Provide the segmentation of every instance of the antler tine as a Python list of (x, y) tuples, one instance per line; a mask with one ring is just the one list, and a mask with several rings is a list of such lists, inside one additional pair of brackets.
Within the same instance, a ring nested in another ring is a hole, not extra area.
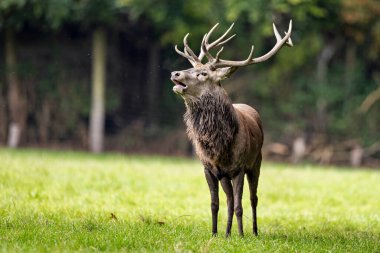
[(189, 33), (187, 33), (184, 38), (183, 41), (185, 48), (186, 51), (188, 52), (195, 62), (200, 62), (198, 58), (189, 46), (187, 40), (188, 35), (189, 37)]
[(209, 32), (204, 35), (206, 35), (205, 39), (205, 43), (209, 44), (208, 43), (209, 38), (213, 32), (219, 25), (219, 23), (218, 23), (216, 24), (211, 28)]
[(280, 34), (279, 34), (277, 29), (274, 23), (272, 24), (274, 33), (277, 40), (278, 41), (276, 42), (281, 41), (282, 38), (281, 38)]
[(175, 51), (182, 56), (188, 59), (191, 64), (195, 67), (196, 66), (196, 62), (192, 58), (187, 52), (185, 48), (184, 51), (185, 52), (180, 51), (177, 46), (176, 44), (175, 46)]
[(217, 61), (219, 61), (219, 56), (222, 51), (223, 51), (224, 47), (222, 47), (217, 53), (215, 59)]
[[(274, 23), (273, 22), (273, 27), (274, 33), (276, 37), (277, 41), (281, 41), (282, 38), (281, 37), (278, 32), (276, 27)], [(291, 47), (293, 46), (291, 38), (289, 37), (287, 41), (286, 42), (286, 46), (287, 44), (290, 48)], [(289, 33), (285, 31), (286, 32), (284, 32), (286, 36)], [(290, 25), (291, 27), (291, 24)]]
[(223, 45), (229, 41), (237, 35), (235, 34), (231, 35), (230, 37), (223, 41), (218, 43), (216, 46), (220, 46)]
[(289, 46), (293, 46), (290, 36), (292, 31), (292, 20), (290, 20), (289, 27), (287, 32), (285, 32), (285, 36), (282, 38), (278, 32), (276, 27), (273, 23), (273, 28), (274, 34), (277, 40), (275, 45), (269, 52), (264, 55), (257, 58), (252, 58), (254, 48), (253, 45), (249, 56), (246, 60), (240, 61), (231, 61), (219, 59), (219, 55), (217, 58), (219, 60), (211, 62), (211, 67), (217, 69), (215, 68), (228, 67), (237, 67), (244, 66), (256, 63), (265, 61), (275, 54), (281, 47), (285, 44)]
[(210, 50), (215, 47), (218, 46), (220, 46), (226, 43), (234, 37), (235, 37), (236, 34), (233, 35), (226, 39), (225, 38), (229, 32), (230, 32), (234, 25), (234, 23), (232, 23), (230, 27), (227, 29), (225, 33), (216, 40), (213, 42), (209, 44), (209, 41), (208, 41), (212, 33), (217, 27), (220, 24), (218, 23), (212, 27), (209, 32), (205, 34), (204, 39), (202, 42), (201, 49), (201, 51), (198, 57), (200, 61), (202, 60), (205, 55), (206, 55), (209, 61), (210, 62), (214, 60), (214, 58), (212, 57), (208, 57), (210, 56), (209, 51)]
[(183, 40), (184, 46), (184, 50), (183, 52), (178, 49), (177, 45), (175, 45), (175, 51), (182, 56), (188, 59), (191, 64), (195, 67), (201, 63), (201, 62), (189, 46), (187, 40), (188, 35), (189, 37), (189, 33), (187, 33), (184, 38)]
[[(291, 38), (290, 36), (286, 42), (286, 45), (290, 47), (293, 47), (293, 44)], [(285, 35), (289, 34), (285, 31), (285, 33), (284, 31)]]
[(175, 45), (175, 48), (174, 46), (176, 52), (182, 56), (188, 59), (189, 59), (189, 56), (183, 52), (179, 50), (177, 45)]
[(214, 31), (219, 24), (220, 23), (216, 23), (210, 30), (210, 31), (205, 34), (202, 41), (201, 45), (201, 49), (200, 53), (198, 57), (201, 62), (205, 54), (209, 61), (212, 61), (213, 59), (213, 57), (210, 58), (211, 55), (209, 53), (207, 48), (208, 44), (208, 40), (213, 31)]
[[(205, 54), (209, 61), (210, 62), (214, 60), (213, 56), (210, 54), (206, 47), (206, 41), (207, 33), (206, 33), (203, 38), (201, 45), (201, 53), (203, 52)], [(214, 27), (216, 27), (215, 25)], [(201, 58), (200, 59), (201, 61)]]
[(252, 63), (256, 63), (265, 61), (275, 54), (284, 44), (285, 43), (290, 46), (293, 46), (290, 36), (292, 31), (292, 20), (290, 20), (289, 25), (288, 31), (284, 33), (286, 34), (285, 35), (282, 39), (278, 32), (275, 25), (273, 23), (273, 27), (275, 35), (277, 40), (276, 44), (269, 52), (262, 56), (257, 58), (254, 58)]
[(231, 67), (236, 67), (245, 66), (251, 64), (252, 59), (253, 57), (254, 47), (252, 44), (250, 53), (246, 60), (240, 61), (231, 61), (219, 59), (219, 55), (222, 50), (219, 51), (217, 55), (217, 61), (216, 61), (212, 64), (211, 64), (213, 68)]
[[(220, 43), (225, 43), (231, 39), (235, 36), (235, 34), (233, 35), (225, 41), (221, 42), (231, 30), (233, 28), (234, 24), (233, 22), (231, 25), (224, 34), (208, 46), (210, 46), (209, 50), (210, 49), (216, 46), (220, 45)], [(208, 42), (208, 38), (206, 38), (206, 42)], [(211, 30), (210, 33), (211, 35)]]

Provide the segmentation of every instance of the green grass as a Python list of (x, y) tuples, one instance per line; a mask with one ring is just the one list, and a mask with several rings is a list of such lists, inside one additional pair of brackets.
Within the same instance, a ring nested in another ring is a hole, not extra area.
[[(244, 212), (245, 238), (240, 238), (237, 234), (235, 219), (231, 238), (225, 239), (226, 210), (224, 194), (221, 190), (221, 205), (219, 217), (219, 236), (211, 238), (211, 219), (209, 194), (200, 163), (195, 160), (149, 156), (112, 155), (92, 155), (83, 153), (0, 149), (0, 252), (92, 252), (97, 251), (130, 252), (380, 252), (380, 171), (339, 169), (305, 165), (301, 166), (283, 165), (264, 162), (259, 187), (259, 237), (254, 237), (251, 232), (251, 215), (247, 185), (245, 185), (243, 201)], [(112, 212), (117, 219), (111, 217)]]

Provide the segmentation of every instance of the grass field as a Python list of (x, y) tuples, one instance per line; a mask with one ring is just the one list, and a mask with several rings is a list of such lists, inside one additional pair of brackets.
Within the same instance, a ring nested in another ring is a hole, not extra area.
[(244, 212), (245, 238), (238, 237), (235, 219), (231, 238), (225, 239), (226, 212), (224, 192), (221, 192), (221, 205), (219, 217), (219, 236), (211, 238), (211, 218), (208, 188), (203, 175), (203, 169), (198, 161), (186, 159), (108, 154), (104, 155), (92, 155), (83, 153), (0, 149), (0, 251), (5, 252), (94, 252), (98, 251), (129, 252), (380, 252), (380, 171), (327, 168), (306, 165), (302, 166), (284, 165), (264, 162), (259, 187), (259, 237), (253, 237), (251, 230), (251, 215), (247, 185), (244, 191)]

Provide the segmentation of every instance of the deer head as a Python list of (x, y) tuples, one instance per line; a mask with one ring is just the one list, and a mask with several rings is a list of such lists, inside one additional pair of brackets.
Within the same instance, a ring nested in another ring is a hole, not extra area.
[[(211, 28), (209, 32), (204, 35), (201, 45), (200, 54), (197, 56), (187, 43), (188, 33), (184, 38), (183, 42), (184, 46), (184, 50), (180, 51), (176, 44), (175, 48), (176, 52), (189, 60), (193, 67), (187, 70), (175, 71), (171, 73), (171, 79), (175, 85), (173, 89), (174, 92), (180, 95), (186, 100), (199, 97), (204, 93), (209, 92), (218, 87), (220, 87), (220, 81), (227, 78), (240, 67), (249, 65), (265, 61), (272, 57), (283, 45), (293, 46), (290, 36), (292, 31), (292, 22), (290, 19), (289, 27), (283, 38), (279, 34), (275, 25), (273, 24), (274, 35), (275, 35), (277, 42), (271, 50), (262, 56), (255, 58), (253, 56), (254, 46), (252, 45), (248, 58), (242, 61), (238, 61), (224, 60), (220, 58), (220, 55), (223, 50), (223, 46), (216, 54), (214, 58), (209, 51), (214, 48), (222, 46), (233, 38), (235, 34), (227, 38), (226, 37), (233, 27), (233, 23), (224, 34), (210, 44), (209, 39), (213, 31), (217, 28), (218, 24)], [(204, 65), (202, 61), (205, 55), (208, 61)]]

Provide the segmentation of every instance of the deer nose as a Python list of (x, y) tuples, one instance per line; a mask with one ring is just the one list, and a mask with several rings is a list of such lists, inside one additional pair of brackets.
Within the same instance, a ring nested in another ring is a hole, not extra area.
[(177, 78), (181, 76), (181, 72), (177, 71), (175, 71), (171, 73), (171, 77), (173, 78)]

